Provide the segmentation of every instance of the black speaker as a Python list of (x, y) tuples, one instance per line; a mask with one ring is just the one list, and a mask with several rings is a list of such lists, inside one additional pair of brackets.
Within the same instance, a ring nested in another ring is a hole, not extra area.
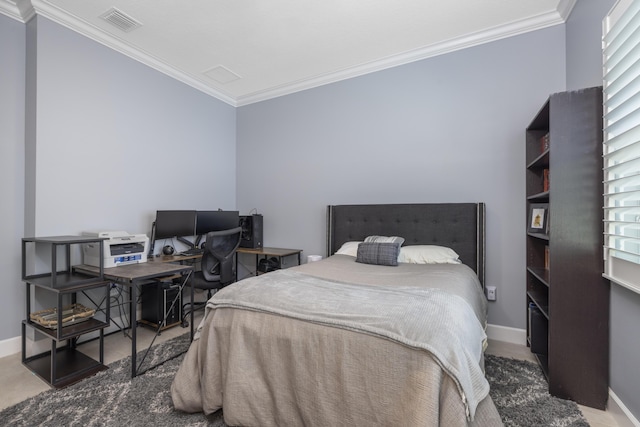
[(263, 248), (263, 216), (259, 214), (253, 214), (255, 215), (241, 216), (239, 218), (239, 224), (242, 229), (240, 247), (249, 248)]

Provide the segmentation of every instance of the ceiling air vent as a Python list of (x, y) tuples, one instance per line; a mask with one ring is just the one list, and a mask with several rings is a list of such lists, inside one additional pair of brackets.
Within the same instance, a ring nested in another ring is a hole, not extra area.
[(221, 65), (212, 68), (204, 72), (208, 77), (220, 83), (225, 84), (230, 83), (237, 80), (241, 78), (241, 77), (232, 71)]
[(119, 29), (125, 32), (129, 32), (136, 28), (140, 27), (142, 24), (124, 13), (116, 8), (112, 8), (100, 16), (103, 19)]

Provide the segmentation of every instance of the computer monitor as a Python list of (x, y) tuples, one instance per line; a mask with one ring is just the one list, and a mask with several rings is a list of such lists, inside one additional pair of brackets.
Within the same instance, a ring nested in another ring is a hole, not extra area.
[(195, 234), (199, 236), (205, 235), (207, 232), (225, 230), (235, 228), (239, 226), (239, 211), (228, 211), (218, 210), (216, 211), (197, 211), (196, 216), (196, 229)]
[(196, 210), (160, 210), (156, 212), (155, 229), (155, 240), (178, 237), (195, 236)]

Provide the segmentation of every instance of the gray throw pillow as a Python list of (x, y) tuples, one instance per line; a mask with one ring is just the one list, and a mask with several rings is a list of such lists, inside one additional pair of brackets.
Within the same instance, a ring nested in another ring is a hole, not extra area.
[(375, 243), (365, 242), (359, 244), (357, 252), (356, 262), (368, 264), (391, 266), (398, 266), (398, 257), (400, 250), (400, 243)]

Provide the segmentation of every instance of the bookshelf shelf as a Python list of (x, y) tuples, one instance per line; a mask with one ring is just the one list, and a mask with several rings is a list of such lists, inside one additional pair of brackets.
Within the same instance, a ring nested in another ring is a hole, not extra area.
[[(97, 277), (77, 273), (72, 270), (72, 253), (79, 252), (81, 244), (101, 242), (103, 238), (90, 238), (78, 236), (27, 237), (22, 239), (22, 278), (26, 288), (26, 319), (22, 321), (21, 329), (22, 363), (35, 374), (53, 387), (60, 388), (65, 387), (107, 368), (104, 364), (104, 330), (110, 324), (110, 301), (109, 297), (110, 283), (104, 279), (103, 266), (99, 267)], [(104, 315), (103, 320), (92, 316), (88, 317), (82, 311), (76, 312), (77, 294), (89, 290), (105, 292), (95, 307)], [(87, 356), (77, 350), (77, 339), (82, 335), (99, 330), (99, 353), (98, 360)], [(28, 329), (34, 331), (34, 335), (41, 335), (50, 340), (51, 346), (49, 350), (36, 354), (28, 354), (26, 342)], [(38, 293), (47, 294), (57, 302), (54, 308), (36, 311), (32, 311), (32, 293), (36, 302)], [(47, 273), (30, 273), (35, 268), (38, 256), (51, 259)], [(43, 319), (43, 313), (50, 317)], [(79, 251), (72, 251), (72, 246)]]

